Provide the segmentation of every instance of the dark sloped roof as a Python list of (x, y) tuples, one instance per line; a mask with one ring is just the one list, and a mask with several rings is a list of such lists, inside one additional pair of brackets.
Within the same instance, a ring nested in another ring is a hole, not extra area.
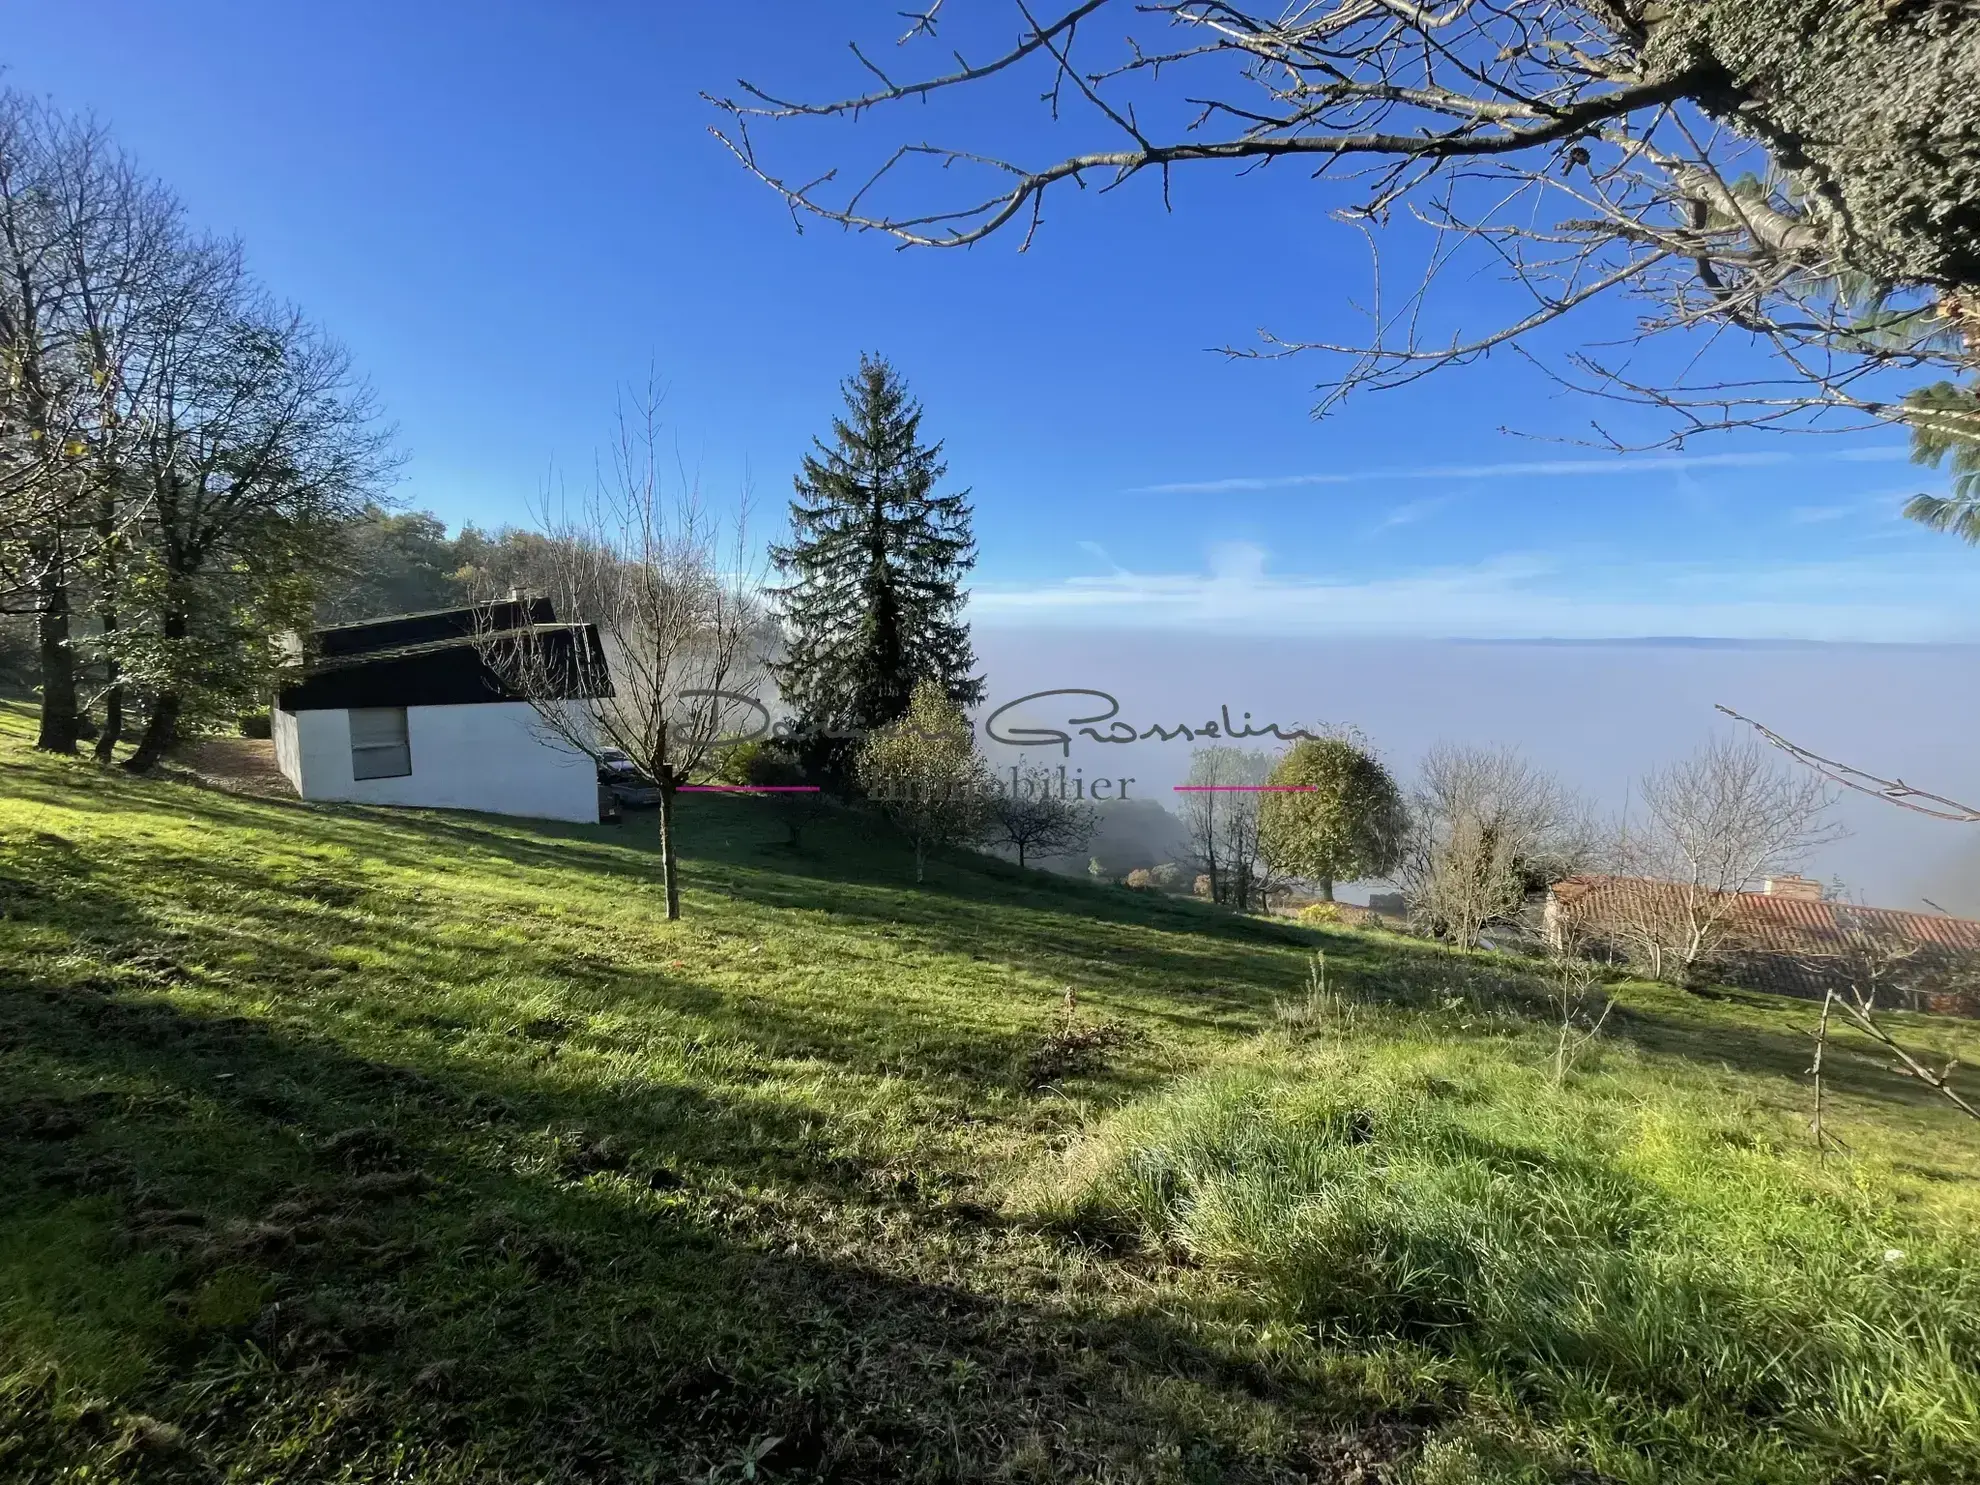
[(548, 599), (504, 600), (468, 608), (386, 618), (318, 630), (311, 640), (313, 655), (300, 680), (279, 690), (277, 706), (288, 712), (359, 707), (486, 704), (530, 699), (513, 683), (523, 654), (560, 699), (596, 698), (613, 694), (604, 653), (594, 625), (558, 623)]
[(312, 655), (328, 658), (399, 649), (418, 644), (473, 638), (477, 633), (556, 623), (557, 617), (550, 599), (538, 598), (502, 599), (458, 608), (384, 617), (320, 628), (313, 633), (307, 648)]

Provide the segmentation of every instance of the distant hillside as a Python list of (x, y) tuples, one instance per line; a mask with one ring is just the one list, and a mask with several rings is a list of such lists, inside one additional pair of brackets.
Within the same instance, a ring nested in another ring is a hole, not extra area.
[(1086, 853), (1040, 862), (1046, 869), (1066, 875), (1087, 875), (1090, 859), (1098, 859), (1109, 877), (1119, 878), (1136, 869), (1185, 860), (1189, 851), (1187, 833), (1180, 818), (1155, 801), (1130, 799), (1105, 802), (1096, 807), (1100, 827)]

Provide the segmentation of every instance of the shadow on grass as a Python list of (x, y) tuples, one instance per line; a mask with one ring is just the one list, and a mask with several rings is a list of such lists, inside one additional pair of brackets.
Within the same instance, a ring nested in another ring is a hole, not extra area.
[[(1530, 981), (1531, 970), (1425, 944), (1260, 921), (1197, 903), (1090, 885), (965, 853), (932, 864), (930, 881), (916, 888), (900, 844), (865, 816), (831, 815), (811, 826), (802, 852), (783, 847), (781, 828), (755, 801), (690, 796), (679, 811), (690, 920), (700, 893), (826, 917), (903, 941), (1061, 982), (1076, 977), (1081, 995), (1129, 995), (1140, 1013), (1188, 1032), (1254, 1030), (1276, 999), (1300, 991), (1306, 964), (1286, 950), (1318, 948), (1376, 999), (1422, 1004), (1424, 984), (1483, 975)], [(448, 855), (540, 873), (581, 872), (656, 889), (658, 837), (650, 815), (632, 814), (623, 825), (599, 826), (264, 799), (133, 779), (83, 763), (49, 760), (54, 766), (9, 780), (13, 793), (70, 808), (85, 798), (156, 809), (167, 788), (174, 808), (203, 826), (282, 830), (286, 819), (306, 817), (309, 843), (342, 847), (362, 859), (425, 871)], [(857, 1031), (793, 1005), (738, 1004), (728, 995), (620, 971), (616, 993), (722, 1023), (730, 1034), (784, 1054), (813, 1055), (871, 1072), (921, 1072), (980, 1084), (1003, 1080), (1024, 1051), (1023, 1036), (977, 1034), (953, 1021), (925, 1020), (896, 1007), (892, 1032)], [(1632, 990), (1606, 1027), (1654, 1054), (1802, 1082), (1807, 1064), (1812, 1008), (1779, 997), (1737, 992), (1708, 1001), (1665, 990)], [(409, 981), (438, 970), (432, 940), (373, 916), (337, 927), (298, 961), (321, 975), (340, 972), (332, 948), (340, 937), (387, 956)], [(1889, 1071), (1883, 1059), (1840, 1038), (1830, 1069), (1833, 1089), (1912, 1110), (1938, 1108), (1938, 1095)], [(513, 968), (554, 978), (583, 978), (585, 962), (553, 948), (529, 949), (491, 940), (483, 950)], [(275, 886), (251, 865), (205, 853), (173, 863), (222, 891)], [(1967, 1032), (1932, 1018), (1894, 1018), (1920, 1047), (1963, 1047)], [(295, 954), (293, 928), (324, 929), (299, 908), (292, 920), (267, 922), (265, 951)], [(1544, 1017), (1538, 991), (1511, 1000)], [(303, 905), (317, 886), (305, 879), (293, 888)]]
[[(482, 1479), (683, 1477), (750, 1457), (782, 1479), (973, 1478), (1021, 1456), (1052, 1477), (1172, 1451), (1232, 1480), (1283, 1478), (1336, 1450), (1337, 1419), (1257, 1369), (1228, 1361), (1151, 1315), (1101, 1320), (1051, 1301), (1028, 1281), (1021, 1242), (984, 1211), (931, 1191), (876, 1191), (857, 1169), (811, 1156), (806, 1113), (770, 1100), (746, 1104), (683, 1087), (638, 1101), (478, 1083), (455, 1068), (408, 1067), (365, 1058), (305, 1029), (242, 1017), (204, 1018), (153, 996), (17, 983), (0, 992), (0, 1063), (17, 1095), (0, 1130), (1, 1229), (41, 1233), (88, 1266), (95, 1311), (63, 1292), (73, 1273), (43, 1252), (8, 1279), (10, 1324), (59, 1336), (95, 1334), (144, 1353), (146, 1380), (110, 1401), (186, 1431), (189, 1449), (154, 1450), (72, 1406), (96, 1381), (53, 1344), (62, 1385), (0, 1396), (0, 1419), (21, 1437), (28, 1479), (89, 1463), (102, 1471), (271, 1478), (291, 1439), (308, 1438), (310, 1477), (403, 1478), (402, 1467)], [(943, 1276), (964, 1258), (983, 1282), (968, 1288)]]

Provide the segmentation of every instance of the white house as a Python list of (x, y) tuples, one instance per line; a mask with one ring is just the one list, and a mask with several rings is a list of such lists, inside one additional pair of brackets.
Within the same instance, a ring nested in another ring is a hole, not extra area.
[(534, 708), (506, 681), (499, 659), (505, 636), (567, 662), (546, 669), (568, 675), (564, 701), (579, 724), (589, 726), (591, 699), (611, 693), (602, 651), (592, 625), (559, 624), (548, 600), (513, 597), (471, 607), (328, 627), (313, 634), (302, 679), (280, 690), (271, 718), (278, 765), (304, 799), (457, 809), (576, 821), (599, 818), (599, 789), (594, 759), (548, 732)]

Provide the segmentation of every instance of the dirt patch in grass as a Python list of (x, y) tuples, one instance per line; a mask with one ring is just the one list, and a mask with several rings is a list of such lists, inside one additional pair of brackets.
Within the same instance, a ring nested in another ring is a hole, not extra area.
[(190, 781), (235, 793), (268, 798), (296, 799), (297, 791), (278, 767), (273, 740), (230, 737), (208, 737), (192, 740), (176, 751), (169, 767)]

